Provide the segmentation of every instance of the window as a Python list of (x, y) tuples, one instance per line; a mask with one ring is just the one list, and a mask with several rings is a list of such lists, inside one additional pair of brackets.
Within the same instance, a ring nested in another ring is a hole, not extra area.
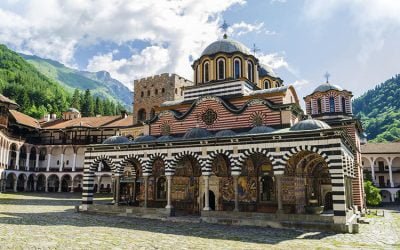
[(271, 176), (263, 176), (261, 179), (261, 201), (270, 201), (274, 200), (274, 185), (273, 180)]
[(317, 114), (321, 114), (322, 112), (322, 102), (320, 98), (317, 100)]
[(248, 73), (247, 71), (248, 76), (248, 80), (251, 82), (253, 82), (253, 63), (250, 61), (247, 62), (248, 69)]
[(162, 88), (162, 93), (165, 93), (165, 88)]
[(155, 111), (153, 107), (150, 112), (150, 116), (151, 120), (155, 115)]
[(342, 112), (345, 113), (346, 113), (346, 101), (345, 97), (342, 97), (341, 100), (342, 108)]
[(150, 90), (147, 91), (147, 96), (150, 96)]
[(265, 80), (264, 83), (264, 88), (267, 89), (271, 88), (271, 82), (269, 80)]
[(235, 59), (234, 60), (234, 79), (239, 79), (241, 76), (241, 60), (237, 58)]
[(161, 200), (165, 200), (166, 198), (166, 193), (167, 189), (166, 180), (164, 177), (160, 177), (157, 181), (157, 199)]
[(144, 92), (142, 90), (141, 94), (141, 97), (144, 97)]
[(67, 160), (66, 163), (66, 165), (69, 165), (69, 160)]
[(178, 89), (176, 87), (175, 89), (175, 94), (179, 93), (178, 92)]
[(57, 159), (57, 165), (61, 164), (60, 163), (59, 159), (58, 161)]
[(225, 78), (225, 60), (221, 58), (219, 60), (218, 58), (217, 64), (218, 80), (224, 80)]
[(155, 89), (155, 95), (158, 95), (158, 89)]
[(208, 82), (209, 80), (209, 62), (205, 62), (203, 65), (203, 78), (204, 82)]
[(145, 109), (140, 109), (138, 112), (137, 118), (138, 116), (138, 121), (144, 121), (146, 118), (146, 113)]
[(335, 111), (335, 100), (333, 96), (332, 95), (329, 99), (330, 111), (330, 113), (334, 113)]

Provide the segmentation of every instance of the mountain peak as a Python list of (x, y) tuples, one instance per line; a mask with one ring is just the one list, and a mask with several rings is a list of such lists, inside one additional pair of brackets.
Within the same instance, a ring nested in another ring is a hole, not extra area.
[(104, 81), (108, 81), (112, 79), (110, 73), (106, 71), (101, 70), (103, 71), (100, 71), (96, 72), (96, 77), (100, 80)]

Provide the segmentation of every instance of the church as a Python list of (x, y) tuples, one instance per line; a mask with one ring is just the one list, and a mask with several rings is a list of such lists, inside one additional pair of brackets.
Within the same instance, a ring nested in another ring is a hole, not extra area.
[[(194, 76), (193, 82), (168, 74), (146, 78), (135, 82), (135, 95), (134, 120), (143, 122), (143, 135), (130, 139), (124, 136), (112, 136), (98, 144), (87, 145), (84, 155), (82, 211), (115, 212), (129, 216), (137, 214), (166, 216), (183, 215), (198, 216), (204, 222), (226, 222), (241, 225), (256, 225), (276, 227), (322, 227), (339, 232), (357, 232), (357, 217), (365, 210), (360, 148), (363, 131), (360, 122), (352, 115), (351, 92), (326, 81), (304, 98), (306, 111), (301, 110), (300, 100), (293, 85), (285, 85), (269, 66), (264, 65), (240, 42), (230, 39), (225, 35), (223, 39), (210, 43), (192, 65)], [(113, 205), (104, 205), (94, 202), (96, 175), (99, 166), (111, 172), (113, 197)]]

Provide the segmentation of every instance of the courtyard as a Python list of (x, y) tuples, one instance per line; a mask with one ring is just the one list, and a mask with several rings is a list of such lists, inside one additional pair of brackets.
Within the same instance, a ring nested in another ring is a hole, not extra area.
[[(244, 227), (198, 223), (177, 222), (90, 214), (75, 213), (74, 206), (80, 204), (80, 194), (66, 193), (2, 193), (0, 197), (0, 249), (267, 249), (332, 249), (336, 248), (353, 249), (400, 249), (400, 208), (387, 208), (378, 211), (378, 215), (384, 212), (384, 216), (374, 216), (369, 218), (370, 224), (360, 224), (360, 234), (337, 234), (326, 232), (316, 232), (297, 230), (264, 228), (256, 227)], [(107, 202), (109, 197), (100, 197), (95, 202)]]

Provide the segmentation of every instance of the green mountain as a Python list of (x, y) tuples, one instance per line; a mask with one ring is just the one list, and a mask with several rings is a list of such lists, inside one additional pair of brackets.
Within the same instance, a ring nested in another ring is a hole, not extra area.
[(353, 113), (360, 118), (366, 131), (369, 140), (378, 142), (391, 141), (398, 141), (400, 138), (400, 75), (396, 75), (390, 79), (378, 85), (353, 101)]
[(128, 111), (132, 111), (132, 101), (133, 97), (131, 91), (124, 85), (120, 82), (112, 78), (109, 73), (105, 71), (93, 72), (81, 71), (67, 67), (59, 62), (53, 60), (41, 58), (37, 56), (33, 56), (20, 54), (24, 59), (30, 63), (43, 74), (59, 83), (71, 93), (75, 89), (84, 90), (89, 89), (94, 97), (99, 97), (102, 99), (107, 99), (113, 102), (122, 104)]

